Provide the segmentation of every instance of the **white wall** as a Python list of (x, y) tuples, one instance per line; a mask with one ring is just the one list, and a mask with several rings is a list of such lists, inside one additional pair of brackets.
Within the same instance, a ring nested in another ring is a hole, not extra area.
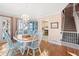
[(79, 18), (76, 13), (75, 11), (73, 14), (74, 18), (77, 31), (78, 33), (79, 31)]
[[(58, 44), (60, 45), (61, 44), (61, 40), (62, 36), (60, 32), (61, 32), (61, 14), (57, 14), (57, 15), (46, 17), (48, 18), (41, 18), (39, 21), (39, 31), (42, 32), (42, 28), (41, 21), (43, 20), (47, 20), (48, 22), (48, 32), (49, 30), (48, 34), (49, 33), (48, 37), (48, 41), (51, 43)], [(51, 29), (51, 23), (54, 22), (58, 22), (60, 24), (58, 26), (60, 27), (57, 29)]]
[[(60, 32), (61, 32), (61, 14), (57, 14), (57, 15), (51, 17), (49, 21), (49, 42), (57, 44), (61, 44), (61, 40), (62, 36)], [(52, 29), (51, 26), (52, 21), (53, 22), (58, 22), (58, 29)]]
[(77, 31), (78, 33), (79, 31), (79, 17), (78, 17), (75, 5), (75, 2), (73, 5), (73, 14), (74, 18)]

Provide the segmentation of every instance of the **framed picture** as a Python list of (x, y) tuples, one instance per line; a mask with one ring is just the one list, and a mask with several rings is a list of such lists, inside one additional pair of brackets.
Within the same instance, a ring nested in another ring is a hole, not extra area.
[(59, 26), (58, 22), (52, 22), (51, 25), (51, 29), (58, 29), (58, 24)]

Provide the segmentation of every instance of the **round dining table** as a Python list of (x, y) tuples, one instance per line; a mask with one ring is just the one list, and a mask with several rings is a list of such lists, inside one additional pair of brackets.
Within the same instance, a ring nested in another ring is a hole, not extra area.
[(36, 36), (26, 35), (15, 35), (17, 36), (13, 36), (14, 40), (22, 42), (31, 42), (36, 40), (35, 37)]
[[(35, 36), (27, 35), (17, 35), (13, 37), (13, 39), (19, 42), (22, 42), (23, 43), (23, 47), (22, 50), (25, 51), (25, 47), (26, 49), (28, 45), (34, 41), (38, 40), (34, 38), (36, 37)], [(24, 54), (24, 52), (21, 53)]]

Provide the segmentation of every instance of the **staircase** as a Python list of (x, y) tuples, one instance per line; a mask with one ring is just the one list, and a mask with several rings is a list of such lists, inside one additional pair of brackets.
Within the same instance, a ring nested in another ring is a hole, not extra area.
[(65, 18), (64, 31), (74, 31), (75, 33), (76, 29), (75, 22), (73, 17), (67, 17)]
[[(75, 24), (76, 26), (75, 22), (75, 18), (73, 16), (73, 6), (69, 7), (67, 7), (65, 8), (63, 14), (64, 12), (64, 26), (63, 24), (64, 28), (64, 31), (67, 31), (76, 32), (76, 28)], [(73, 5), (73, 4), (72, 3), (72, 5)]]
[[(65, 18), (64, 27), (64, 31), (62, 33), (62, 41), (64, 42), (71, 43), (79, 45), (79, 16), (78, 18), (77, 14), (75, 10), (75, 6), (74, 8), (75, 5), (65, 10)], [(70, 15), (70, 13), (71, 13), (71, 14)]]

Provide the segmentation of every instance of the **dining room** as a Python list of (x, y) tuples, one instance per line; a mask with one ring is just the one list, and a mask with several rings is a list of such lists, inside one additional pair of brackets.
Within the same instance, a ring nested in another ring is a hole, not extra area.
[(68, 3), (3, 3), (1, 4), (0, 2), (0, 8), (1, 6), (0, 11), (0, 56), (75, 56), (79, 55), (79, 50), (75, 48), (67, 46), (64, 46), (61, 41), (62, 37), (63, 34), (61, 33), (62, 29), (62, 23), (65, 23), (61, 20), (63, 20), (62, 17), (63, 14), (62, 13), (64, 9), (66, 9), (67, 5), (68, 7), (72, 4)]

